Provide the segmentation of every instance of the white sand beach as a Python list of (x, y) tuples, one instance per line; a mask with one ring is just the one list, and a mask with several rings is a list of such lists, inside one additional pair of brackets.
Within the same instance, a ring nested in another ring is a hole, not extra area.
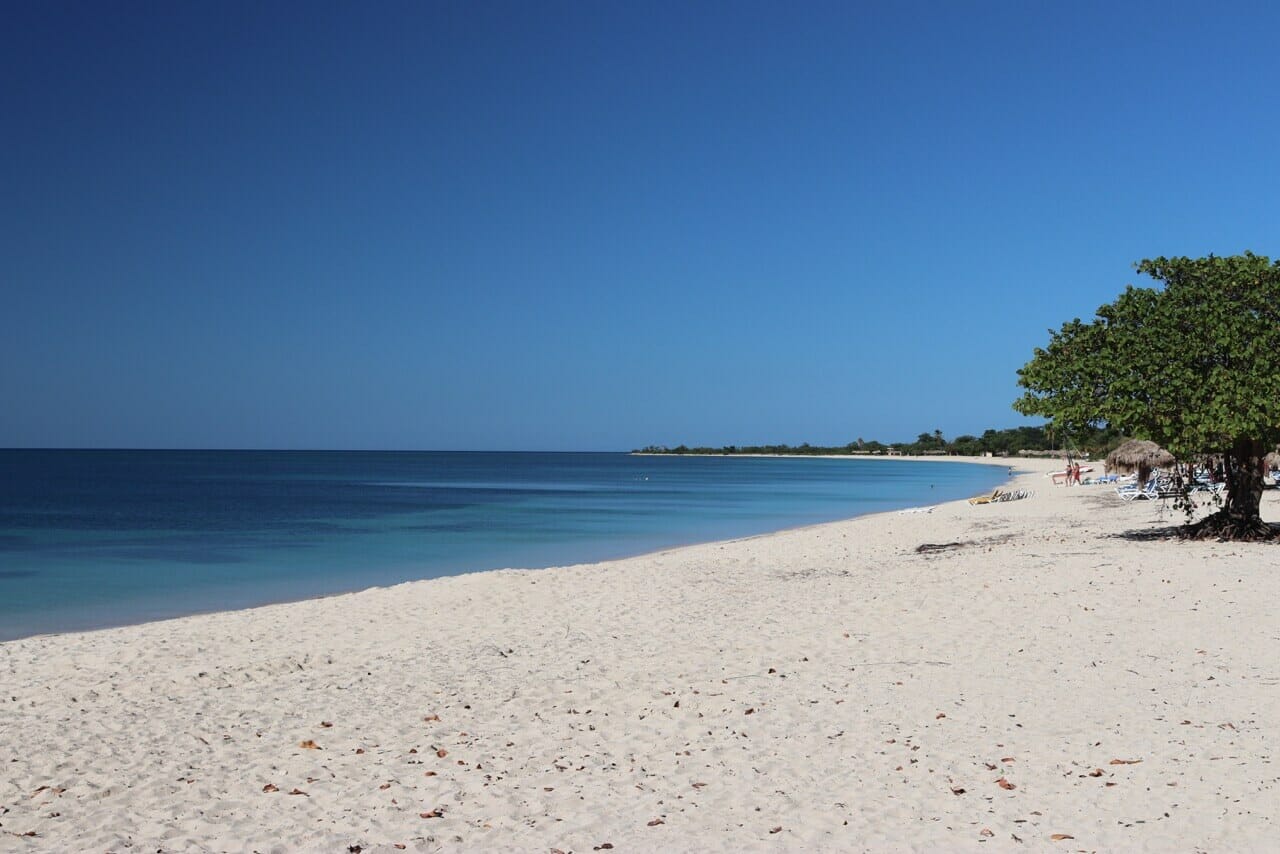
[[(1032, 498), (983, 506), (952, 502), (927, 512), (893, 513), (595, 565), (471, 574), (328, 598), (94, 632), (32, 638), (0, 645), (0, 851), (860, 851), (1273, 851), (1280, 836), (1280, 553), (1275, 546), (1134, 538), (1180, 521), (1153, 503), (1122, 503), (1107, 486), (1056, 488), (1042, 474), (1058, 462), (1016, 461)], [(1263, 517), (1280, 521), (1280, 493), (1268, 492)], [(921, 554), (921, 544), (960, 544)]]

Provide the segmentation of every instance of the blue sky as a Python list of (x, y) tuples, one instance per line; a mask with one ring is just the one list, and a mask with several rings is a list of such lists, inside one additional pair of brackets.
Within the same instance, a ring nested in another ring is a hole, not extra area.
[(1135, 279), (1132, 262), (1157, 255), (1280, 254), (1280, 115), (1279, 8), (1270, 4), (894, 3), (873, 4), (387, 3), (27, 4), (7, 7), (0, 35), (5, 157), (0, 162), (0, 390), (0, 446), (626, 450), (643, 444), (892, 441), (941, 428), (948, 436), (1017, 424), (1015, 371), (1063, 320), (1090, 314)]

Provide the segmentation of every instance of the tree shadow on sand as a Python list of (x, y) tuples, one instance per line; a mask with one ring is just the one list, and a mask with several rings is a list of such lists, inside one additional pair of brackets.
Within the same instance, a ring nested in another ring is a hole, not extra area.
[[(1109, 539), (1119, 539), (1134, 542), (1175, 541), (1226, 542), (1244, 542), (1239, 540), (1219, 539), (1208, 539), (1197, 535), (1193, 527), (1183, 524), (1175, 524), (1154, 528), (1129, 530), (1104, 536)], [(1268, 524), (1271, 531), (1270, 537), (1253, 541), (1256, 542), (1275, 545), (1280, 543), (1280, 524)]]

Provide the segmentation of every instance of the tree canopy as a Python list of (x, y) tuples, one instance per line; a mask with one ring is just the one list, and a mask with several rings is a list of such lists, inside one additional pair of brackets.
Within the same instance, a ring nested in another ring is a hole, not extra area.
[(1203, 454), (1221, 454), (1227, 461), (1228, 507), (1201, 525), (1197, 532), (1219, 536), (1256, 538), (1275, 534), (1260, 521), (1261, 459), (1280, 439), (1280, 262), (1249, 253), (1231, 257), (1161, 258), (1139, 262), (1137, 270), (1164, 285), (1156, 288), (1128, 286), (1114, 302), (1099, 307), (1092, 321), (1071, 320), (1062, 326), (1019, 372), (1019, 384), (1027, 390), (1013, 405), (1021, 414), (1050, 417), (1055, 425), (1071, 430), (1103, 424), (1129, 435), (1151, 439), (1184, 460)]

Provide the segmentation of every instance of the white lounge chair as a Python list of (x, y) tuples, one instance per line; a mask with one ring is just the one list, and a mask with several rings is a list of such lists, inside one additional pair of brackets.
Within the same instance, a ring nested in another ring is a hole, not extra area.
[(1156, 478), (1152, 477), (1140, 487), (1136, 483), (1128, 485), (1117, 487), (1116, 492), (1119, 497), (1126, 502), (1138, 499), (1154, 500), (1160, 496)]

